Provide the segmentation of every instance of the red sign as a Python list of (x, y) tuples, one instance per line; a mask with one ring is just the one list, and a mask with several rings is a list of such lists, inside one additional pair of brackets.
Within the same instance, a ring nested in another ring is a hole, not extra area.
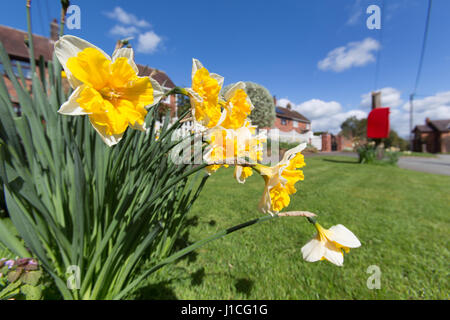
[(367, 124), (367, 138), (387, 138), (389, 135), (389, 108), (374, 108), (369, 114)]

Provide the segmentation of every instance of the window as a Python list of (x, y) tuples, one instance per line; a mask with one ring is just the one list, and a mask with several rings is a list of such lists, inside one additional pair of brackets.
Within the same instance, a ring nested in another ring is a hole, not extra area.
[(281, 124), (283, 125), (287, 125), (287, 120), (282, 118), (281, 120)]
[(21, 70), (23, 74), (26, 79), (31, 79), (31, 71), (30, 62), (26, 61), (22, 61), (14, 59), (12, 59), (11, 62), (11, 66), (13, 71), (16, 76), (20, 77), (19, 68), (16, 66), (19, 64), (21, 68)]
[(293, 121), (293, 126), (294, 128), (298, 128), (298, 121)]

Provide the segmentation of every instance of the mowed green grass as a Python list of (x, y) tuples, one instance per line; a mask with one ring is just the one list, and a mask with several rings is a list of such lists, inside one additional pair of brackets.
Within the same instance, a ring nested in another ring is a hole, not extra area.
[[(145, 284), (138, 296), (142, 298), (195, 299), (449, 299), (449, 285), (450, 177), (410, 171), (395, 167), (357, 164), (355, 159), (344, 157), (315, 157), (306, 159), (305, 180), (296, 184), (298, 191), (292, 198), (288, 210), (307, 210), (318, 214), (318, 220), (326, 229), (336, 224), (343, 224), (356, 234), (363, 245), (345, 255), (343, 267), (338, 267), (326, 261), (308, 263), (302, 259), (301, 248), (315, 233), (314, 227), (301, 217), (286, 217), (273, 219), (236, 232), (206, 245), (175, 264), (162, 269)], [(191, 243), (221, 230), (261, 216), (256, 208), (263, 191), (263, 179), (255, 173), (243, 186), (234, 180), (232, 169), (222, 169), (211, 176), (189, 216), (190, 225), (187, 243)], [(367, 288), (368, 269), (373, 264), (381, 269), (380, 290)]]

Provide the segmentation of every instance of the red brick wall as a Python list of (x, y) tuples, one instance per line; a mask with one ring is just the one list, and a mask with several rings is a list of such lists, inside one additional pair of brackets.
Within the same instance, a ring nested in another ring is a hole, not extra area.
[[(274, 122), (274, 127), (279, 129), (280, 131), (287, 132), (294, 130), (300, 133), (305, 132), (303, 131), (308, 131), (307, 126), (309, 124), (289, 119), (285, 119), (286, 124), (282, 124), (282, 119), (278, 117), (277, 116)], [(294, 122), (297, 122), (298, 124), (297, 128), (294, 128)]]
[(345, 149), (352, 149), (353, 147), (353, 143), (352, 139), (346, 138), (346, 137), (342, 135), (338, 135), (337, 138), (337, 151), (341, 151)]
[(331, 152), (331, 134), (327, 133), (323, 133), (325, 134), (322, 134), (322, 147), (321, 151), (324, 152)]
[(442, 133), (440, 137), (440, 152), (446, 153), (450, 152), (450, 132), (446, 133)]

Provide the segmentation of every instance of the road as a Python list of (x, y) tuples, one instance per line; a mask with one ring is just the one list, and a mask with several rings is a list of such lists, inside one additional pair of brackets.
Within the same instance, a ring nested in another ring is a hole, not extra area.
[(398, 164), (399, 167), (406, 169), (431, 173), (445, 175), (450, 175), (450, 155), (437, 155), (437, 158), (405, 157), (400, 158)]
[[(445, 175), (450, 175), (450, 155), (437, 155), (437, 158), (415, 157), (401, 157), (398, 162), (398, 166), (401, 168), (417, 171)], [(320, 152), (313, 154), (307, 154), (306, 157), (323, 156), (345, 156), (354, 158), (358, 157), (356, 153), (348, 152)]]

